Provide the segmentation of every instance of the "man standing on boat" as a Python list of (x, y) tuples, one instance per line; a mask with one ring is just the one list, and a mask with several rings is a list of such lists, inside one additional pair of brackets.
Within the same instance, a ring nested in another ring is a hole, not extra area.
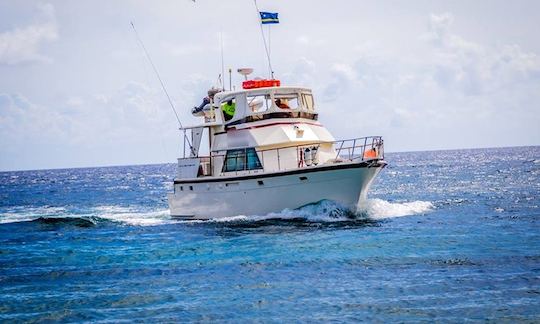
[(211, 103), (215, 94), (221, 91), (221, 89), (216, 88), (212, 87), (212, 88), (208, 90), (208, 96), (204, 98), (203, 99), (202, 103), (197, 107), (195, 107), (192, 109), (192, 113), (195, 114), (200, 112), (204, 110), (205, 107)]

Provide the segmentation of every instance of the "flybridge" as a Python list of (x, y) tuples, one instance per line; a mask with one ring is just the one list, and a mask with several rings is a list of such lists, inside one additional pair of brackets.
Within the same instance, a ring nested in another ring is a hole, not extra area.
[[(279, 80), (245, 80), (244, 82), (257, 82), (248, 89), (244, 89), (236, 91), (223, 91), (215, 93), (206, 105), (199, 109), (193, 111), (193, 115), (203, 117), (203, 123), (195, 127), (223, 126), (227, 128), (232, 125), (236, 125), (252, 121), (267, 119), (284, 118), (302, 118), (312, 120), (317, 120), (317, 114), (313, 97), (310, 89), (297, 87), (283, 87), (279, 86)], [(226, 119), (223, 110), (225, 105), (233, 105), (235, 108), (232, 116)], [(193, 127), (185, 127), (182, 129), (195, 128)]]

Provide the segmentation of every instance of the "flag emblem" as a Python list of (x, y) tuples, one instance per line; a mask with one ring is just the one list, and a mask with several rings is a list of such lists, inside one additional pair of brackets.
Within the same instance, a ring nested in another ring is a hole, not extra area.
[(279, 13), (261, 12), (260, 13), (261, 19), (261, 23), (264, 24), (274, 24), (279, 23), (278, 14)]

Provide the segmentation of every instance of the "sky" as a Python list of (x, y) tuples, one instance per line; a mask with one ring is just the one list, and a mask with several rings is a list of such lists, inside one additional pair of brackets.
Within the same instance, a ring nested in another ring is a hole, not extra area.
[[(225, 68), (253, 67), (255, 76), (268, 77), (267, 64), (256, 10), (252, 0), (176, 0), (150, 1), (120, 0), (36, 1), (0, 0), (0, 170), (19, 170), (176, 162), (182, 151), (182, 141), (177, 122), (157, 79), (130, 25), (134, 23), (160, 74), (183, 123), (191, 126), (199, 121), (190, 114), (191, 107), (199, 104), (207, 89), (216, 84), (221, 68), (221, 38), (223, 45)], [(540, 1), (430, 1), (369, 1), (257, 0), (260, 11), (279, 12), (280, 24), (270, 26), (272, 66), (283, 85), (298, 85), (313, 89), (320, 120), (338, 139), (374, 135), (383, 135), (387, 152), (534, 145), (540, 145)], [(239, 85), (242, 76), (234, 73), (233, 83)]]

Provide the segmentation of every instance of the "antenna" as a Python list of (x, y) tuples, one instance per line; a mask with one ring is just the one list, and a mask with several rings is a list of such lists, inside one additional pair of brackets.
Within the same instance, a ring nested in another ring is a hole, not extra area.
[(228, 69), (229, 75), (229, 91), (232, 91), (232, 69), (230, 68)]
[[(180, 120), (177, 112), (171, 99), (161, 78), (158, 71), (153, 62), (140, 37), (135, 27), (133, 22), (131, 22), (131, 25), (138, 41), (140, 44), (144, 52), (154, 71), (168, 100), (169, 103), (175, 115), (180, 128), (184, 128)], [(193, 152), (193, 148), (184, 131), (184, 141), (188, 141), (187, 142), (190, 147), (190, 151)]]
[[(221, 75), (224, 80), (225, 77), (224, 58), (224, 50), (223, 37), (223, 33), (221, 30), (220, 35), (221, 55), (221, 68), (222, 72)], [(225, 82), (222, 82), (221, 84), (222, 88), (225, 88)]]

